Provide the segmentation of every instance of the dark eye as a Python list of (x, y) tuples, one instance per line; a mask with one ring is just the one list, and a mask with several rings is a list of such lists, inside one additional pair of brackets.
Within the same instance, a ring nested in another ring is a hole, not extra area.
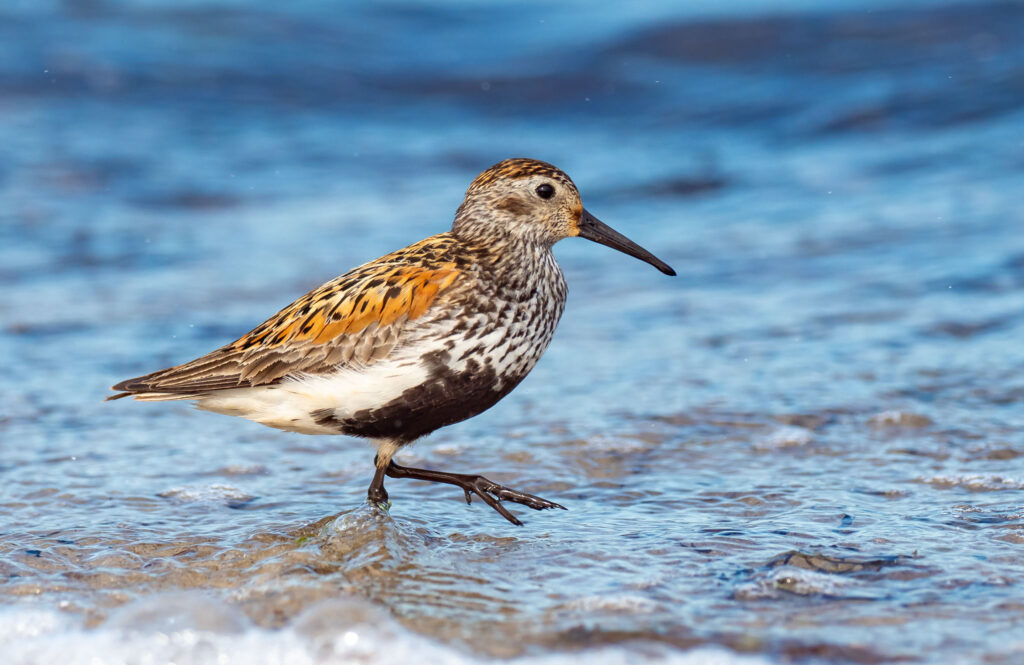
[(555, 193), (555, 188), (551, 185), (546, 183), (538, 186), (535, 191), (536, 191), (537, 195), (544, 199), (549, 199), (553, 197)]

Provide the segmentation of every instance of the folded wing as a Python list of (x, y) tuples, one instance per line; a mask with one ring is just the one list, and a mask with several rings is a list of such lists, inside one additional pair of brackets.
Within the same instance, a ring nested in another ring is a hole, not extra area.
[(439, 295), (455, 283), (460, 274), (452, 263), (436, 263), (430, 266), (414, 265), (384, 257), (327, 283), (299, 299), (238, 340), (190, 362), (118, 383), (112, 389), (123, 392), (108, 399), (130, 396), (145, 400), (190, 399), (213, 391), (275, 384), (288, 376), (329, 373), (345, 366), (365, 366), (388, 355), (399, 342), (406, 327), (428, 311)]

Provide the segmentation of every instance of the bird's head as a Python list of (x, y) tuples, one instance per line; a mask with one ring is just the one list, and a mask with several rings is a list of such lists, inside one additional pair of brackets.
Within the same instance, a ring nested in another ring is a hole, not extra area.
[(483, 172), (472, 182), (456, 215), (452, 230), (456, 236), (483, 242), (512, 239), (536, 245), (550, 246), (564, 238), (578, 236), (606, 245), (649, 263), (667, 275), (675, 275), (674, 270), (649, 252), (597, 219), (584, 209), (576, 186), (564, 172), (548, 163), (532, 159), (515, 158), (502, 161)]

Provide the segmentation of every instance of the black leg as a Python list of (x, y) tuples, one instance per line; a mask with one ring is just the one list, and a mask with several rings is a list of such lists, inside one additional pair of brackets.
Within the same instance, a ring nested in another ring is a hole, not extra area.
[[(389, 496), (384, 486), (383, 482), (386, 471), (386, 467), (381, 466), (377, 466), (375, 474), (367, 493), (368, 502), (376, 504), (387, 504), (389, 500)], [(375, 456), (375, 465), (378, 459)]]
[[(475, 494), (514, 525), (522, 525), (521, 521), (499, 503), (502, 501), (509, 501), (521, 504), (537, 510), (560, 508), (565, 510), (564, 506), (533, 495), (510, 489), (493, 482), (482, 476), (470, 474), (460, 474), (405, 467), (390, 461), (383, 471), (387, 476), (395, 478), (408, 478), (433, 482), (439, 482), (454, 485), (463, 489), (467, 503), (471, 503), (471, 493)], [(370, 491), (379, 485), (379, 489), (383, 492), (383, 478), (378, 479), (382, 469), (379, 467)]]

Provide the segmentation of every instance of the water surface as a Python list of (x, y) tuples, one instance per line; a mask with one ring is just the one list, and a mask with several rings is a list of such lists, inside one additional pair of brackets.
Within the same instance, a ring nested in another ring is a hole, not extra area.
[[(8, 663), (235, 660), (242, 662), (472, 662), (497, 658), (563, 664), (581, 650), (594, 662), (773, 663), (1020, 662), (1024, 616), (1024, 220), (1019, 195), (1024, 177), (1024, 7), (1018, 3), (743, 3), (681, 10), (658, 2), (641, 12), (573, 3), (415, 6), (390, 4), (327, 14), (318, 4), (148, 2), (15, 3), (0, 9), (0, 358), (0, 650)], [(590, 210), (676, 267), (675, 280), (608, 249), (573, 239), (556, 247), (572, 293), (553, 345), (530, 378), (492, 411), (428, 437), (398, 457), (403, 463), (479, 473), (567, 505), (566, 512), (515, 511), (527, 524), (519, 529), (452, 488), (391, 480), (389, 513), (364, 505), (373, 451), (360, 440), (287, 434), (176, 404), (102, 403), (110, 383), (195, 357), (235, 338), (305, 291), (363, 261), (447, 228), (469, 180), (488, 165), (514, 154), (550, 160), (573, 175)]]

